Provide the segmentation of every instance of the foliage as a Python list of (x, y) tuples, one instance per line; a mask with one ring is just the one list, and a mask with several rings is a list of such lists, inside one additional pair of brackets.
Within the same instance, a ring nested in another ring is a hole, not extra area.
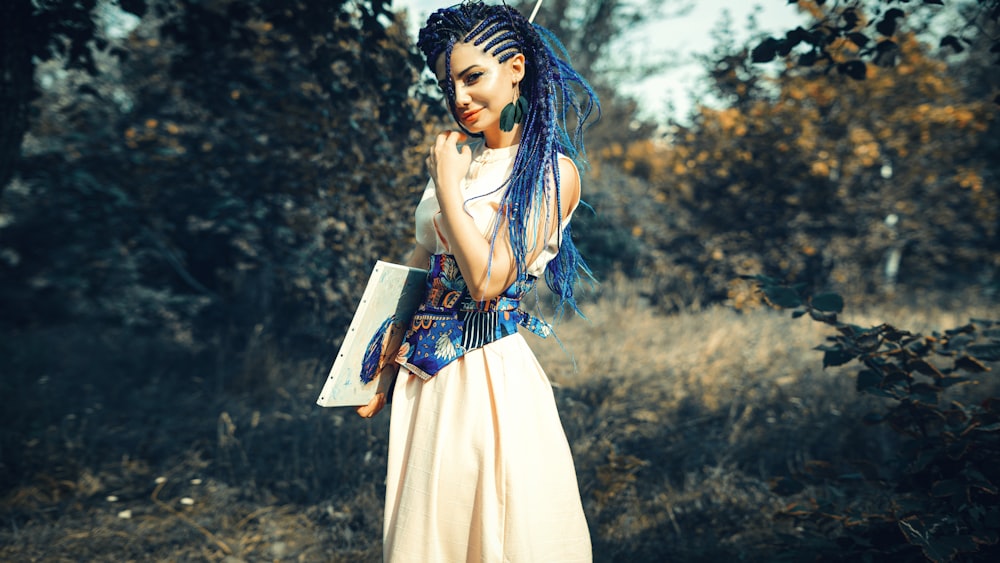
[[(311, 347), (340, 336), (335, 327), (347, 320), (374, 259), (401, 260), (412, 245), (411, 212), (425, 182), (422, 159), (431, 134), (448, 124), (440, 107), (420, 84), (422, 62), (386, 2), (239, 0), (155, 0), (129, 4), (143, 19), (125, 39), (108, 37), (95, 18), (106, 2), (73, 4), (73, 15), (50, 3), (67, 26), (77, 17), (91, 26), (78, 36), (90, 73), (71, 65), (76, 47), (37, 61), (40, 92), (16, 176), (0, 200), (0, 301), (8, 326), (27, 327), (87, 318), (149, 331), (164, 329), (175, 338), (224, 355), (264, 332)], [(607, 123), (587, 137), (591, 145), (651, 131), (649, 123), (623, 129), (616, 124), (635, 121), (636, 102), (617, 99), (610, 87), (604, 87)], [(623, 29), (604, 22), (606, 42)], [(630, 8), (624, 3), (609, 3), (607, 9), (615, 15)], [(607, 49), (591, 36), (589, 49)]]
[[(768, 62), (778, 57), (791, 57), (793, 53), (797, 54), (797, 64), (805, 68), (824, 64), (826, 73), (835, 68), (838, 73), (860, 80), (867, 78), (869, 62), (879, 66), (892, 66), (898, 59), (900, 48), (899, 40), (906, 21), (915, 15), (916, 8), (903, 6), (907, 1), (886, 0), (837, 2), (829, 4), (824, 0), (793, 1), (803, 10), (812, 14), (816, 21), (807, 29), (799, 27), (787, 32), (783, 38), (766, 37), (752, 50), (753, 62)], [(983, 30), (1000, 22), (1000, 0), (977, 0), (973, 2), (948, 2), (953, 7), (966, 8), (958, 17), (962, 22), (958, 29), (940, 38), (940, 46), (958, 54), (970, 47), (987, 50), (994, 54), (1000, 54), (1000, 39)], [(946, 2), (942, 0), (926, 0), (921, 4), (944, 8)], [(848, 44), (856, 48), (844, 49)], [(1000, 94), (994, 100), (1000, 103)]]
[[(699, 106), (690, 125), (675, 124), (666, 143), (644, 140), (606, 148), (601, 157), (650, 183), (653, 192), (643, 200), (670, 221), (642, 225), (644, 246), (663, 252), (647, 256), (654, 279), (676, 278), (678, 267), (703, 280), (700, 294), (711, 300), (731, 297), (731, 281), (736, 275), (764, 271), (775, 277), (862, 294), (888, 290), (897, 281), (910, 287), (953, 287), (970, 283), (995, 284), (1000, 251), (996, 211), (1000, 206), (996, 161), (990, 153), (997, 127), (997, 108), (968, 94), (966, 87), (910, 33), (899, 36), (899, 65), (889, 69), (871, 67), (864, 82), (789, 65), (771, 79), (747, 60), (746, 53), (719, 53), (711, 59), (710, 76), (724, 107)], [(902, 257), (898, 270), (881, 277), (892, 254)]]
[[(163, 328), (200, 346), (214, 344), (223, 355), (235, 337), (238, 347), (256, 331), (278, 332), (289, 341), (305, 338), (326, 342), (335, 336), (327, 326), (346, 319), (372, 262), (378, 258), (400, 260), (410, 248), (409, 214), (422, 186), (420, 158), (415, 151), (427, 133), (418, 121), (433, 116), (424, 99), (408, 89), (418, 80), (418, 57), (385, 3), (306, 1), (296, 3), (234, 0), (209, 2), (153, 2), (141, 25), (123, 43), (110, 46), (132, 54), (119, 64), (98, 53), (96, 61), (103, 72), (92, 78), (70, 72), (64, 83), (46, 91), (15, 182), (1, 201), (8, 220), (0, 233), (4, 256), (2, 296), (6, 322), (25, 325), (74, 317), (94, 318), (139, 328)], [(81, 96), (71, 89), (83, 85), (90, 94)], [(41, 71), (63, 76), (43, 65)]]
[[(0, 107), (4, 107), (4, 118), (0, 123), (0, 194), (6, 186), (11, 176), (24, 134), (28, 127), (29, 104), (38, 94), (33, 79), (33, 70), (38, 61), (48, 61), (57, 57), (66, 69), (81, 69), (94, 76), (98, 73), (93, 50), (108, 50), (109, 42), (99, 28), (93, 14), (99, 0), (7, 0), (0, 8), (3, 31), (0, 36)], [(122, 10), (141, 16), (146, 10), (146, 0), (122, 0), (118, 4)], [(111, 54), (120, 57), (124, 55), (124, 50), (110, 49)]]
[[(302, 361), (266, 335), (247, 344), (249, 351), (238, 364), (239, 380), (261, 382), (256, 387), (229, 388), (213, 359), (133, 330), (72, 324), (22, 331), (0, 340), (5, 364), (0, 390), (10, 408), (0, 409), (0, 520), (0, 560), (222, 560), (227, 554), (218, 542), (190, 524), (195, 522), (246, 560), (379, 561), (388, 418), (360, 419), (350, 410), (310, 408), (329, 365), (322, 357)], [(822, 339), (827, 326), (783, 317), (767, 309), (739, 312), (720, 306), (665, 317), (650, 310), (627, 284), (610, 294), (608, 283), (600, 303), (587, 304), (588, 319), (573, 319), (557, 325), (560, 341), (528, 338), (553, 381), (561, 418), (571, 444), (594, 544), (595, 561), (725, 561), (772, 562), (778, 553), (796, 561), (817, 560), (808, 542), (774, 544), (795, 529), (789, 522), (770, 519), (788, 500), (769, 489), (767, 481), (800, 467), (805, 459), (845, 459), (884, 445), (879, 429), (864, 427), (859, 418), (872, 403), (853, 396), (848, 378), (820, 372), (811, 344)], [(875, 318), (906, 318), (906, 324), (942, 325), (957, 316), (992, 316), (998, 307), (951, 311), (919, 302), (907, 308), (888, 303)]]
[(888, 500), (882, 507), (858, 507), (852, 498), (831, 496), (788, 506), (780, 516), (809, 526), (809, 534), (834, 535), (840, 550), (848, 550), (847, 559), (893, 554), (897, 561), (929, 560), (937, 563), (976, 557), (996, 557), (1000, 548), (1000, 397), (987, 398), (979, 404), (964, 404), (948, 397), (950, 388), (974, 382), (990, 370), (989, 363), (1000, 361), (1000, 321), (974, 319), (964, 326), (923, 337), (887, 324), (866, 328), (839, 321), (844, 301), (833, 292), (803, 297), (802, 287), (790, 287), (770, 277), (752, 276), (768, 302), (777, 307), (792, 309), (794, 318), (806, 315), (837, 330), (819, 350), (823, 351), (823, 368), (857, 362), (862, 365), (856, 376), (857, 391), (886, 399), (886, 411), (865, 416), (866, 424), (885, 424), (901, 437), (896, 467), (879, 467), (873, 464), (857, 464), (861, 472), (833, 478), (842, 482), (855, 481), (855, 487), (875, 489)]

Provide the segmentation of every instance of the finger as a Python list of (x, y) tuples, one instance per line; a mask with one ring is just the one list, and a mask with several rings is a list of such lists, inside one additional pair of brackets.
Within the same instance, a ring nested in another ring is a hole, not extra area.
[(363, 406), (357, 407), (356, 411), (358, 415), (364, 418), (369, 418), (373, 416), (373, 408), (376, 401), (377, 397), (373, 397), (373, 399), (369, 401), (369, 403)]
[(386, 401), (386, 397), (384, 393), (376, 393), (374, 397), (370, 400), (368, 404), (357, 408), (356, 411), (358, 415), (364, 418), (371, 418), (380, 412), (385, 405)]
[(439, 133), (435, 139), (435, 143), (434, 150), (438, 150), (446, 144), (450, 131), (444, 131), (446, 132)]
[(461, 131), (455, 131), (453, 130), (448, 132), (448, 144), (454, 143), (455, 146), (458, 153), (461, 154), (465, 152), (467, 148), (471, 151), (471, 148), (465, 143), (469, 140), (469, 136), (465, 133)]
[(451, 131), (447, 131), (438, 136), (438, 142), (436, 146), (437, 151), (441, 151), (447, 148), (455, 146), (455, 142)]
[(464, 143), (468, 139), (468, 135), (463, 132), (455, 130), (449, 130), (444, 133), (445, 137), (445, 143), (449, 145), (456, 145), (460, 143)]

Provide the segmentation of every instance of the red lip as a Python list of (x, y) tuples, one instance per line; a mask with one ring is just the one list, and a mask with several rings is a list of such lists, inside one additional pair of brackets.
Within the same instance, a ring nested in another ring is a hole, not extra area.
[(482, 109), (476, 109), (478, 110), (473, 110), (463, 113), (461, 117), (462, 121), (468, 121), (477, 115), (481, 110)]

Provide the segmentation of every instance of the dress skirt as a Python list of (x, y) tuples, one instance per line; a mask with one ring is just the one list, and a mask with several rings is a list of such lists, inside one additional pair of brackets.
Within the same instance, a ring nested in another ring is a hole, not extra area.
[(558, 416), (550, 382), (520, 333), (498, 340), (462, 356), (425, 382), (401, 367), (392, 397), (384, 526), (384, 561), (388, 563), (523, 563), (592, 562), (591, 545), (568, 442)]

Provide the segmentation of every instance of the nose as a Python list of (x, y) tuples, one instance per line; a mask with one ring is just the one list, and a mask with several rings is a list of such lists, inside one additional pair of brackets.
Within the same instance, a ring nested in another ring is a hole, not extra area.
[(471, 96), (469, 95), (468, 88), (461, 84), (455, 84), (455, 105), (458, 107), (463, 107), (468, 106), (471, 102)]

